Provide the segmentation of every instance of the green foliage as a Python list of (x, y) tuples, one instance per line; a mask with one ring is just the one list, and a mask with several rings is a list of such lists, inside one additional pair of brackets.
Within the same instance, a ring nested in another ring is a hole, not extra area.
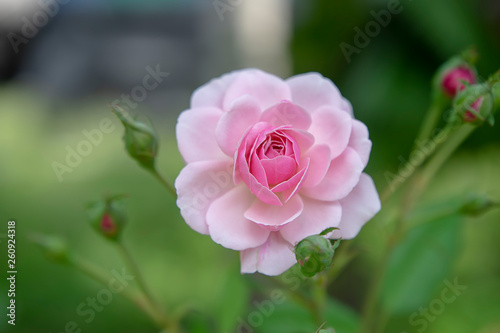
[(460, 215), (456, 214), (446, 217), (442, 217), (420, 225), (409, 231), (407, 235), (396, 248), (391, 258), (382, 293), (382, 300), (387, 310), (394, 314), (411, 312), (428, 302), (437, 288), (449, 274), (459, 250), (460, 240), (460, 235), (463, 219)]

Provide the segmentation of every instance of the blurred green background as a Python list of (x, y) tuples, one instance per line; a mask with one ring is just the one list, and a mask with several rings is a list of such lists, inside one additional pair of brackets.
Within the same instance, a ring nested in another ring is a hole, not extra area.
[[(7, 220), (16, 220), (17, 281), (16, 288), (16, 327), (8, 326), (5, 313), (8, 300), (6, 278), (0, 279), (0, 332), (65, 332), (67, 323), (74, 321), (82, 332), (158, 332), (157, 328), (128, 301), (117, 294), (89, 324), (75, 309), (103, 288), (74, 270), (48, 261), (28, 239), (32, 233), (56, 234), (66, 238), (75, 253), (102, 266), (109, 272), (125, 267), (111, 244), (97, 236), (86, 223), (83, 205), (108, 193), (127, 193), (129, 221), (124, 237), (158, 299), (167, 307), (188, 306), (192, 309), (184, 323), (187, 332), (232, 332), (269, 297), (275, 286), (262, 276), (240, 276), (238, 254), (223, 248), (195, 232), (183, 222), (169, 193), (125, 154), (121, 139), (123, 130), (106, 105), (141, 82), (145, 67), (160, 63), (171, 75), (134, 110), (152, 120), (161, 138), (158, 169), (172, 181), (184, 165), (176, 148), (174, 129), (177, 115), (189, 105), (189, 92), (216, 75), (245, 66), (257, 66), (283, 76), (315, 70), (332, 79), (352, 103), (356, 117), (367, 124), (374, 147), (367, 170), (381, 192), (387, 184), (385, 172), (395, 173), (410, 149), (429, 102), (430, 80), (439, 64), (473, 44), (480, 54), (478, 69), (483, 78), (500, 68), (500, 6), (497, 0), (432, 0), (401, 1), (402, 12), (391, 16), (391, 22), (348, 62), (339, 45), (343, 42), (354, 46), (355, 26), (363, 30), (374, 18), (370, 12), (387, 9), (387, 1), (361, 0), (348, 2), (325, 0), (261, 3), (252, 7), (256, 25), (273, 13), (280, 26), (267, 25), (268, 31), (286, 31), (276, 37), (284, 45), (271, 52), (249, 53), (239, 37), (253, 34), (238, 21), (248, 19), (248, 1), (225, 12), (222, 21), (212, 3), (189, 1), (102, 2), (73, 0), (17, 54), (8, 46), (2, 49), (2, 81), (0, 88), (0, 265), (5, 272)], [(385, 332), (500, 332), (500, 210), (494, 210), (479, 218), (438, 222), (437, 227), (424, 228), (409, 236), (408, 248), (398, 249), (402, 264), (389, 274), (381, 302), (394, 314), (388, 317)], [(483, 194), (500, 201), (500, 136), (496, 127), (482, 126), (442, 169), (424, 195), (419, 209), (424, 212), (458, 202), (472, 194)], [(376, 218), (365, 227), (354, 242), (361, 253), (328, 289), (335, 300), (328, 313), (329, 322), (339, 333), (355, 332), (367, 285), (380, 258), (382, 245), (388, 236), (387, 222)], [(315, 332), (309, 313), (288, 298), (248, 332)], [(51, 163), (65, 161), (68, 146), (74, 149), (86, 138), (81, 131), (97, 129), (101, 119), (110, 118), (115, 127), (59, 182)], [(439, 297), (447, 282), (456, 279), (468, 288), (425, 326), (411, 324), (410, 317)], [(11, 31), (21, 34), (22, 25), (1, 28), (6, 40)], [(100, 53), (107, 44), (119, 48), (115, 53)], [(279, 290), (287, 291), (297, 279), (293, 276)]]

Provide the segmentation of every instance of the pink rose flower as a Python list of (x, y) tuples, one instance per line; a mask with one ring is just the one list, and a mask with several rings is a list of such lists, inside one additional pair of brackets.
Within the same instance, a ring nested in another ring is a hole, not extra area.
[(316, 72), (294, 76), (285, 81), (273, 75), (254, 69), (231, 72), (196, 89), (191, 98), (191, 107), (180, 115), (176, 129), (179, 150), (187, 164), (176, 179), (177, 203), (187, 224), (197, 232), (210, 235), (215, 242), (227, 248), (240, 251), (242, 273), (258, 272), (269, 275), (279, 275), (295, 264), (294, 245), (305, 237), (319, 233), (330, 227), (339, 227), (329, 237), (347, 239), (355, 237), (363, 225), (380, 210), (380, 200), (371, 177), (362, 172), (368, 161), (372, 145), (365, 124), (353, 118), (351, 105), (332, 82)]

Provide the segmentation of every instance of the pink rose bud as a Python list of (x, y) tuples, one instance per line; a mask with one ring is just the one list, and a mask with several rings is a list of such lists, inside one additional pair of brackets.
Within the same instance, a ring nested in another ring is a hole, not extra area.
[(367, 127), (354, 117), (351, 104), (342, 95), (333, 82), (317, 73), (301, 74), (284, 80), (274, 75), (255, 69), (248, 69), (233, 72), (212, 80), (192, 93), (190, 109), (181, 113), (176, 128), (177, 142), (181, 155), (187, 164), (176, 179), (177, 204), (186, 223), (197, 232), (208, 235), (218, 244), (240, 252), (242, 274), (258, 272), (268, 275), (279, 275), (297, 263), (294, 251), (295, 245), (309, 236), (317, 235), (327, 228), (337, 227), (330, 237), (348, 239), (355, 237), (365, 223), (371, 219), (381, 208), (380, 200), (372, 178), (363, 172), (368, 162), (372, 144)]
[[(484, 97), (479, 97), (471, 106), (471, 108), (477, 113), (479, 113), (481, 107), (483, 102)], [(474, 122), (477, 118), (476, 114), (470, 111), (466, 111), (464, 114), (464, 121), (467, 122)]]
[(471, 84), (476, 83), (476, 77), (474, 72), (468, 67), (461, 65), (463, 66), (453, 68), (446, 72), (443, 77), (442, 82), (442, 89), (448, 96), (453, 97), (459, 92), (465, 88), (464, 82)]
[(453, 106), (454, 116), (450, 118), (451, 120), (458, 119), (464, 122), (472, 123), (478, 125), (488, 122), (492, 127), (494, 123), (494, 114), (498, 108), (497, 95), (495, 88), (500, 80), (500, 71), (493, 74), (483, 83), (479, 83), (469, 86), (455, 97), (453, 101)]
[(115, 196), (91, 203), (87, 207), (87, 214), (89, 222), (96, 231), (107, 239), (115, 240), (119, 238), (126, 222), (126, 217), (123, 202), (123, 196)]
[(117, 227), (115, 222), (114, 222), (112, 217), (107, 213), (106, 213), (102, 216), (101, 220), (101, 224), (100, 228), (102, 232), (108, 235), (112, 235), (117, 233)]

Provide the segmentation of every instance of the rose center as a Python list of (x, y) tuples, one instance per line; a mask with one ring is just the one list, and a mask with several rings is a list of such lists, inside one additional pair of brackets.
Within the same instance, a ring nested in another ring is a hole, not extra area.
[(267, 135), (263, 142), (257, 147), (257, 154), (261, 164), (265, 172), (268, 183), (268, 185), (276, 185), (290, 178), (296, 173), (297, 167), (293, 145), (293, 144), (286, 136), (279, 133), (273, 133)]

